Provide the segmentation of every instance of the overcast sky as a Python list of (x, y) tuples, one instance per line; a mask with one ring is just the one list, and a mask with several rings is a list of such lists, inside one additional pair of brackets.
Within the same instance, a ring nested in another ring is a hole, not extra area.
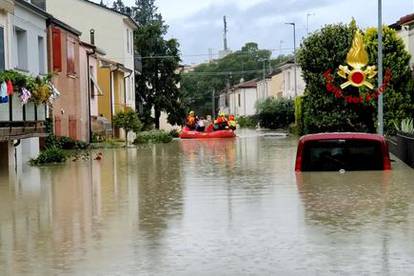
[[(377, 25), (377, 0), (237, 0), (156, 0), (156, 3), (166, 22), (170, 26), (168, 36), (176, 38), (180, 41), (183, 62), (188, 64), (201, 62), (208, 59), (209, 48), (213, 49), (214, 55), (223, 48), (223, 16), (227, 15), (229, 33), (228, 38), (229, 49), (238, 50), (247, 42), (253, 41), (258, 43), (260, 48), (273, 49), (273, 56), (279, 55), (281, 48), (284, 55), (293, 51), (293, 34), (292, 27), (283, 23), (288, 22), (295, 22), (297, 31), (297, 45), (306, 34), (307, 18), (309, 19), (309, 31), (311, 32), (326, 24), (342, 22), (349, 22), (353, 16), (362, 28)], [(395, 22), (401, 17), (414, 11), (414, 0), (383, 0), (383, 24), (390, 24)], [(135, 0), (124, 0), (125, 4), (132, 5)], [(108, 4), (113, 2), (110, 0), (103, 0)]]

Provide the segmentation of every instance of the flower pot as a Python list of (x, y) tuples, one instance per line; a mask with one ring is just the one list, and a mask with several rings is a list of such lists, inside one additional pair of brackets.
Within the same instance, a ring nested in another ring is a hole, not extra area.
[(398, 133), (396, 137), (397, 138), (396, 140), (398, 144), (394, 154), (405, 163), (411, 167), (414, 168), (414, 138), (413, 136), (401, 133)]

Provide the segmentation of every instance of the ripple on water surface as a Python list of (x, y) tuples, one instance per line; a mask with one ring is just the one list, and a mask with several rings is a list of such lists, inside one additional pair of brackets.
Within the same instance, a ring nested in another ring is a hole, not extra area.
[(392, 172), (302, 173), (297, 175), (293, 172), (297, 140), (245, 131), (236, 139), (175, 141), (166, 145), (151, 145), (135, 148), (104, 151), (104, 158), (100, 161), (91, 160), (40, 168), (25, 167), (15, 175), (0, 174), (0, 275), (30, 274), (130, 275), (143, 274), (187, 275), (282, 274), (325, 274), (340, 273), (353, 275), (361, 273), (393, 274), (414, 272), (414, 190), (414, 171), (397, 161)]

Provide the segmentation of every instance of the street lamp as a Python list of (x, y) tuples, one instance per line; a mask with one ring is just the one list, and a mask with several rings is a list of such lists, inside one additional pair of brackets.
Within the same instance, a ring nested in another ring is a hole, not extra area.
[[(378, 0), (378, 86), (379, 88), (382, 84), (383, 80), (383, 46), (382, 35), (383, 37), (382, 30), (382, 0)], [(383, 135), (384, 133), (383, 109), (383, 94), (381, 93), (378, 98), (378, 127), (377, 131), (379, 135)]]
[(294, 53), (294, 83), (295, 93), (294, 95), (296, 98), (297, 94), (297, 77), (296, 60), (296, 24), (293, 22), (287, 22), (289, 23), (285, 23), (285, 24), (293, 26), (293, 35)]

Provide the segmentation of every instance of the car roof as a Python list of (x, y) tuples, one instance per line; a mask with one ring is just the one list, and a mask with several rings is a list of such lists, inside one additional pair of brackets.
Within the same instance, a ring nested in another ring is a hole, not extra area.
[(365, 133), (345, 132), (336, 132), (332, 133), (325, 133), (311, 134), (303, 136), (300, 138), (300, 142), (304, 143), (305, 142), (321, 140), (335, 140), (339, 139), (352, 140), (368, 140), (372, 141), (385, 142), (385, 140), (383, 136), (376, 134)]

